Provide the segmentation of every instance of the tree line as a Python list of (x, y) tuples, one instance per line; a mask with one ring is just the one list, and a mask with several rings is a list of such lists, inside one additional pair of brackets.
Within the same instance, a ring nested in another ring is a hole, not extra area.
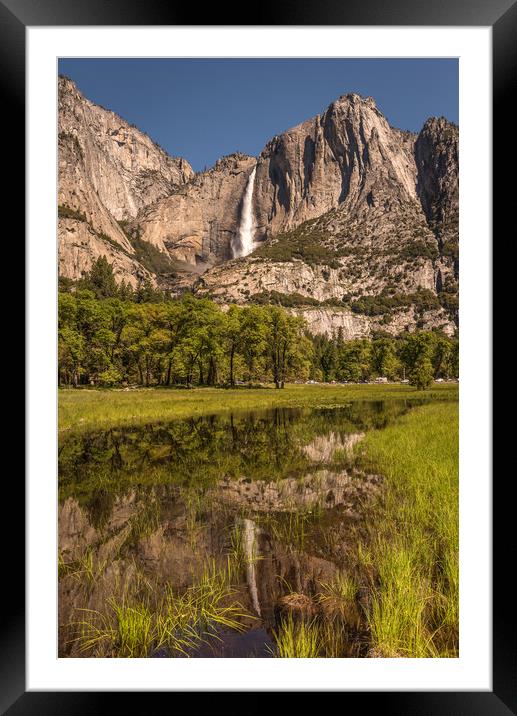
[(79, 282), (60, 281), (59, 304), (59, 384), (70, 386), (89, 385), (110, 386), (136, 384), (146, 386), (199, 385), (216, 386), (273, 382), (278, 389), (290, 381), (367, 381), (382, 376), (392, 380), (407, 378), (414, 385), (424, 389), (436, 378), (456, 377), (458, 373), (458, 341), (438, 332), (422, 332), (406, 333), (396, 338), (381, 334), (371, 339), (344, 340), (341, 329), (332, 336), (311, 335), (304, 320), (279, 306), (272, 305), (220, 306), (207, 298), (199, 298), (188, 292), (180, 298), (171, 299), (148, 283), (136, 291), (126, 284), (117, 285), (109, 263), (102, 256)]

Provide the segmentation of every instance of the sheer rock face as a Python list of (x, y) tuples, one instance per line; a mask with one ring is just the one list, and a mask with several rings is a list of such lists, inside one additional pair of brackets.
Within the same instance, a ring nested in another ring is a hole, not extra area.
[(415, 159), (417, 167), (417, 189), (428, 223), (442, 246), (447, 242), (457, 245), (458, 237), (459, 191), (459, 173), (458, 150), (459, 132), (457, 127), (442, 117), (427, 120), (415, 143)]
[[(177, 294), (188, 288), (219, 301), (245, 303), (268, 292), (297, 295), (296, 307), (313, 316), (321, 312), (321, 332), (328, 332), (330, 316), (340, 325), (350, 324), (350, 335), (367, 335), (381, 320), (318, 304), (346, 302), (367, 296), (411, 294), (419, 290), (457, 292), (458, 262), (458, 128), (443, 118), (429, 118), (419, 135), (392, 128), (371, 99), (348, 93), (331, 104), (325, 112), (271, 139), (257, 158), (237, 153), (221, 159), (208, 171), (195, 175), (186, 160), (170, 158), (146, 136), (112, 113), (85, 100), (70, 80), (59, 79), (60, 158), (59, 203), (84, 214), (84, 221), (68, 216), (59, 221), (60, 272), (75, 279), (103, 252), (113, 263), (117, 277), (136, 285), (151, 274), (135, 259), (134, 248), (117, 221), (127, 220), (131, 229), (139, 228), (141, 238), (169, 256), (179, 268), (174, 275), (152, 277), (165, 288)], [(256, 249), (248, 257), (232, 260), (232, 244), (239, 231), (245, 186), (256, 167), (252, 204)], [(442, 326), (449, 332), (455, 324), (443, 309), (433, 309), (424, 316), (411, 309), (401, 309), (383, 331), (399, 325)]]
[[(271, 140), (258, 159), (254, 197), (256, 240), (265, 239), (251, 255), (210, 269), (195, 283), (195, 290), (225, 302), (245, 303), (270, 292), (296, 296), (298, 305), (305, 299), (308, 305), (345, 302), (382, 293), (405, 295), (424, 289), (435, 295), (445, 288), (457, 292), (458, 266), (454, 251), (458, 241), (458, 128), (443, 118), (428, 120), (419, 136), (390, 127), (371, 99), (363, 99), (356, 95), (346, 95), (331, 105), (325, 113)], [(387, 326), (382, 320), (320, 306), (321, 321), (311, 329), (328, 333), (340, 325), (350, 337), (367, 334), (379, 328), (390, 332), (419, 324), (423, 328), (439, 327), (451, 334), (456, 326), (449, 313), (438, 307), (417, 316), (417, 310), (399, 310)], [(317, 309), (309, 308), (304, 312), (313, 317)], [(333, 326), (329, 326), (329, 315), (334, 317)]]
[(238, 154), (220, 160), (213, 169), (198, 176), (185, 187), (140, 213), (137, 219), (143, 230), (143, 238), (162, 248), (166, 247), (176, 258), (193, 263), (204, 261), (216, 263), (232, 258), (231, 243), (239, 228), (243, 195), (249, 175), (256, 164), (256, 176), (253, 197), (256, 242), (261, 241), (339, 207), (355, 219), (382, 220), (386, 214), (410, 209), (425, 225), (425, 220), (416, 190), (417, 168), (414, 159), (415, 135), (392, 128), (376, 107), (373, 99), (349, 93), (336, 101), (323, 113), (274, 138), (267, 144), (257, 160)]
[(59, 275), (76, 279), (89, 270), (93, 262), (100, 256), (105, 256), (112, 265), (116, 278), (120, 281), (124, 280), (136, 288), (145, 277), (152, 281), (154, 277), (134, 258), (134, 250), (121, 228), (99, 198), (90, 180), (80, 147), (71, 135), (59, 137), (59, 180), (58, 201), (59, 205), (58, 232), (58, 247)]
[(83, 96), (71, 80), (59, 77), (59, 131), (62, 136), (68, 134), (76, 137), (84, 158), (85, 170), (101, 202), (116, 220), (129, 219), (135, 217), (139, 209), (171, 193), (174, 188), (187, 182), (195, 174), (186, 159), (170, 157), (144, 133), (130, 125), (113, 112), (92, 103)]
[(114, 113), (92, 103), (83, 96), (71, 80), (59, 77), (59, 175), (58, 204), (83, 216), (84, 221), (60, 212), (58, 227), (60, 274), (73, 279), (80, 278), (81, 272), (89, 270), (93, 261), (103, 254), (113, 263), (116, 276), (135, 286), (145, 277), (155, 278), (135, 260), (133, 248), (117, 221), (133, 218), (141, 208), (163, 197), (190, 179), (195, 173), (184, 159), (170, 157), (145, 134), (131, 126)]
[(170, 254), (175, 259), (193, 265), (204, 263), (206, 267), (232, 258), (231, 244), (239, 229), (241, 204), (247, 181), (256, 160), (244, 154), (236, 153), (219, 160), (212, 169), (197, 175), (187, 185), (175, 190), (173, 194), (145, 209), (138, 215), (137, 222), (142, 230), (142, 238)]
[(413, 158), (414, 135), (391, 128), (371, 98), (363, 98), (356, 94), (349, 94), (339, 98), (323, 113), (272, 139), (266, 146), (258, 160), (256, 185), (257, 225), (258, 238), (263, 238), (321, 215), (343, 204), (349, 211), (362, 213), (377, 200), (412, 202), (416, 200), (416, 169)]
[(85, 222), (62, 218), (59, 220), (58, 233), (59, 275), (74, 279), (80, 278), (83, 274), (89, 271), (92, 265), (99, 257), (104, 256), (112, 266), (115, 277), (119, 283), (124, 281), (136, 289), (147, 278), (152, 284), (156, 284), (155, 277), (139, 263), (134, 256), (119, 249), (113, 244), (103, 239)]
[[(380, 331), (395, 336), (407, 331), (413, 331), (420, 317), (414, 307), (402, 308), (396, 311), (387, 325), (381, 316), (368, 316), (355, 313), (345, 308), (333, 307), (314, 308), (310, 307), (285, 309), (304, 319), (311, 334), (324, 334), (330, 337), (340, 329), (343, 340), (350, 340), (360, 338), (368, 338)], [(425, 311), (422, 328), (426, 330), (439, 329), (449, 336), (454, 336), (455, 326), (447, 314), (442, 308)]]

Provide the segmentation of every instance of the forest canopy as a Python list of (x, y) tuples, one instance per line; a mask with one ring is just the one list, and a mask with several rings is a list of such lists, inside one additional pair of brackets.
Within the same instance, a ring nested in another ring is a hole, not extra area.
[(458, 341), (438, 331), (405, 333), (398, 337), (380, 335), (370, 339), (345, 340), (340, 329), (333, 336), (311, 335), (304, 320), (286, 309), (275, 305), (221, 306), (207, 298), (198, 298), (188, 291), (180, 298), (169, 298), (146, 282), (136, 291), (126, 284), (117, 285), (110, 264), (101, 256), (84, 278), (74, 283), (61, 278), (59, 300), (59, 385), (96, 385), (106, 387), (121, 385), (165, 386), (182, 385), (234, 386), (238, 384), (274, 383), (277, 388), (282, 388), (286, 382), (311, 380), (360, 382), (382, 377), (393, 380), (406, 378), (419, 388), (426, 388), (435, 378), (451, 378), (458, 376)]

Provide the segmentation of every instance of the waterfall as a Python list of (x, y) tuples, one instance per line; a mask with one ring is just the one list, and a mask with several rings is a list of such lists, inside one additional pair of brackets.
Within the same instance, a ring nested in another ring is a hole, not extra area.
[(243, 199), (243, 204), (238, 234), (232, 246), (233, 252), (233, 257), (239, 257), (246, 256), (252, 252), (254, 247), (253, 235), (254, 225), (252, 202), (256, 170), (256, 165), (250, 175), (247, 182)]
[(246, 558), (246, 562), (247, 582), (253, 606), (258, 616), (261, 616), (256, 577), (256, 570), (255, 565), (257, 558), (257, 543), (256, 538), (257, 528), (255, 522), (246, 518), (243, 521), (244, 531), (243, 538), (243, 547)]

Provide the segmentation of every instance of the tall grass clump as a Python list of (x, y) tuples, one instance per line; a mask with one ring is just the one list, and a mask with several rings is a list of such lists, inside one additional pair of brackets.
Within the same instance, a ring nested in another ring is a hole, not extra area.
[(316, 620), (309, 621), (301, 620), (295, 620), (290, 613), (286, 618), (282, 620), (277, 630), (273, 631), (273, 636), (276, 646), (275, 656), (281, 658), (316, 658), (322, 655), (323, 644), (320, 626)]
[(118, 643), (118, 655), (122, 657), (135, 658), (143, 658), (148, 656), (154, 641), (156, 632), (152, 614), (147, 604), (141, 603), (133, 606), (111, 600), (111, 605), (115, 614), (117, 628), (116, 639)]
[(328, 617), (339, 617), (343, 622), (352, 627), (358, 628), (360, 620), (360, 615), (357, 601), (358, 591), (358, 586), (356, 581), (353, 577), (342, 572), (337, 572), (330, 581), (320, 583), (317, 598), (324, 614)]
[(369, 470), (375, 470), (385, 477), (384, 492), (369, 519), (369, 541), (367, 549), (360, 547), (359, 560), (371, 590), (366, 609), (372, 644), (372, 656), (441, 657), (457, 656), (459, 643), (458, 498), (458, 409), (457, 403), (434, 403), (415, 408), (386, 429), (369, 433), (359, 448), (359, 458)]
[(158, 626), (160, 634), (159, 646), (166, 644), (172, 651), (184, 652), (209, 636), (217, 636), (217, 627), (240, 631), (244, 628), (240, 620), (247, 615), (242, 606), (228, 599), (235, 593), (229, 585), (229, 573), (225, 571), (217, 571), (214, 564), (204, 568), (200, 581), (185, 591), (182, 595), (177, 595), (168, 585), (158, 620)]
[[(161, 589), (142, 581), (138, 596), (127, 592), (120, 597), (112, 597), (107, 600), (107, 612), (88, 609), (79, 609), (82, 619), (71, 624), (76, 634), (71, 641), (76, 643), (80, 653), (86, 653), (90, 656), (110, 656), (128, 658), (143, 658), (164, 647), (171, 656), (187, 656), (209, 637), (218, 638), (217, 630), (221, 628), (242, 631), (244, 627), (241, 620), (250, 616), (239, 603), (234, 600), (234, 592), (229, 583), (229, 569), (217, 570), (214, 564), (209, 564), (204, 569), (200, 579), (182, 593), (175, 592), (169, 583)], [(163, 597), (157, 595), (163, 591)]]
[(148, 656), (156, 637), (156, 629), (150, 607), (144, 602), (132, 604), (125, 595), (120, 601), (113, 597), (106, 601), (109, 609), (108, 613), (102, 613), (96, 610), (84, 609), (79, 610), (83, 616), (82, 620), (74, 623), (76, 635), (72, 641), (78, 642), (80, 653), (87, 652), (93, 656), (115, 656), (123, 658), (143, 658)]

